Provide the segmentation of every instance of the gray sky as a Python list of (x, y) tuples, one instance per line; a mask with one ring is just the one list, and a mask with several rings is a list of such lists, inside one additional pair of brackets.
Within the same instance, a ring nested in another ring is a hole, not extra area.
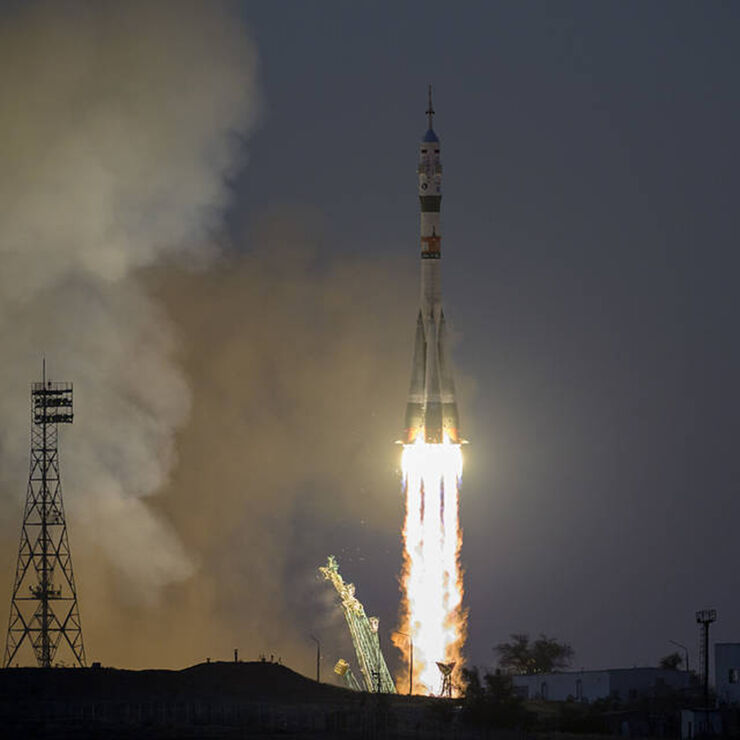
[[(740, 556), (737, 440), (739, 355), (736, 342), (737, 214), (740, 106), (736, 84), (740, 11), (735, 4), (715, 2), (490, 2), (318, 3), (255, 3), (243, 7), (259, 53), (264, 111), (260, 127), (249, 145), (250, 163), (236, 183), (235, 225), (252, 222), (268, 209), (309, 209), (320, 224), (324, 254), (417, 255), (416, 144), (424, 131), (425, 85), (433, 82), (444, 168), (443, 259), (445, 305), (456, 335), (455, 355), (467, 448), (463, 511), (467, 603), (470, 608), (469, 657), (476, 664), (491, 663), (491, 646), (513, 631), (546, 632), (573, 643), (578, 667), (649, 665), (671, 650), (668, 638), (688, 643), (696, 657), (695, 610), (709, 604), (720, 611), (713, 637), (733, 641), (740, 610), (730, 565)], [(392, 566), (399, 550), (392, 536), (375, 537), (349, 522), (329, 539), (359, 553), (346, 566), (372, 611), (391, 625), (398, 598), (374, 574)], [(407, 328), (410, 358), (414, 314), (397, 317)], [(326, 547), (308, 534), (305, 555)], [(415, 268), (409, 270), (409, 292), (418, 290)], [(396, 381), (405, 392), (406, 373)]]

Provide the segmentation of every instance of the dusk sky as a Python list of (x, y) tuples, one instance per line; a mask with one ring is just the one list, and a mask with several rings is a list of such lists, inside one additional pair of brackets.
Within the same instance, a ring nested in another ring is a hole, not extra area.
[[(718, 608), (717, 640), (739, 640), (740, 599), (732, 586), (732, 563), (740, 557), (737, 453), (740, 357), (736, 340), (740, 105), (736, 85), (740, 12), (729, 3), (551, 2), (358, 4), (328, 3), (245, 3), (244, 11), (259, 51), (265, 110), (239, 188), (239, 216), (249, 221), (264, 208), (311, 208), (318, 215), (326, 253), (415, 254), (418, 228), (414, 170), (417, 141), (424, 132), (425, 86), (432, 82), (444, 169), (443, 264), (445, 306), (457, 336), (455, 355), (467, 447), (463, 513), (467, 603), (470, 609), (469, 658), (482, 665), (493, 661), (492, 646), (513, 631), (547, 632), (574, 645), (577, 667), (651, 665), (672, 649), (669, 638), (689, 644), (696, 661), (694, 611), (707, 605)], [(364, 541), (365, 566), (354, 575), (371, 608), (388, 612), (390, 596), (373, 587), (372, 542)], [(407, 328), (410, 354), (414, 315), (397, 317)], [(416, 273), (409, 271), (409, 291), (417, 290)]]
[[(348, 651), (346, 628), (315, 570), (333, 552), (370, 614), (380, 616), (384, 645), (397, 625), (402, 505), (398, 459), (418, 300), (417, 149), (425, 130), (426, 86), (432, 83), (444, 173), (442, 270), (465, 448), (462, 513), (469, 665), (494, 666), (494, 646), (514, 632), (545, 633), (573, 645), (576, 669), (654, 665), (680, 641), (698, 666), (696, 609), (717, 608), (711, 641), (740, 641), (740, 598), (732, 575), (739, 556), (740, 351), (736, 334), (740, 173), (740, 5), (724, 2), (322, 2), (244, 2), (208, 21), (208, 4), (143, 11), (147, 3), (105, 4), (116, 23), (86, 4), (49, 5), (35, 18), (7, 2), (2, 32), (19, 42), (0, 59), (7, 98), (23, 102), (1, 124), (30, 130), (27, 148), (4, 136), (14, 163), (0, 181), (0, 194), (23, 194), (33, 224), (53, 198), (37, 200), (37, 162), (66, 199), (46, 231), (15, 227), (16, 205), (0, 210), (7, 276), (29, 274), (11, 241), (19, 232), (56, 246), (33, 259), (56, 266), (21, 297), (17, 278), (0, 279), (0, 336), (8, 352), (0, 408), (7, 421), (0, 435), (2, 594), (9, 593), (27, 473), (27, 393), (45, 351), (56, 378), (76, 382), (76, 426), (64, 430), (63, 469), (71, 540), (89, 656), (112, 664), (181, 666), (242, 647), (245, 659), (273, 651), (305, 674), (313, 671), (310, 632), (321, 635), (328, 665)], [(88, 69), (75, 54), (88, 43), (107, 60), (80, 97), (69, 69)], [(190, 255), (211, 239), (227, 254), (210, 263)], [(73, 171), (100, 144), (104, 166)], [(140, 521), (112, 538), (101, 522)], [(163, 243), (187, 244), (183, 270)], [(96, 262), (98, 242), (114, 245)], [(156, 539), (157, 555), (137, 558)]]

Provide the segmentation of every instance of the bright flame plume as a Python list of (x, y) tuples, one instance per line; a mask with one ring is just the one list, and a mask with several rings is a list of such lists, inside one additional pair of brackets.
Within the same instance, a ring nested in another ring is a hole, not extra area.
[(403, 481), (406, 498), (406, 514), (403, 535), (405, 550), (401, 583), (403, 595), (400, 632), (394, 636), (394, 642), (405, 654), (408, 665), (410, 647), (413, 640), (413, 694), (438, 694), (442, 678), (436, 662), (455, 663), (455, 676), (462, 666), (462, 649), (466, 634), (466, 614), (462, 607), (463, 583), (460, 555), (462, 532), (459, 521), (459, 493), (463, 464), (460, 444), (450, 442), (446, 437), (442, 444), (426, 443), (423, 433), (418, 435), (415, 442), (404, 445), (402, 460)]

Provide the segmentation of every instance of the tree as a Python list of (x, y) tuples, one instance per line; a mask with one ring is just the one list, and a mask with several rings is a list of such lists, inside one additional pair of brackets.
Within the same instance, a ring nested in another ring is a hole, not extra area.
[(494, 649), (498, 654), (500, 667), (510, 672), (518, 674), (528, 674), (545, 673), (569, 666), (575, 653), (569, 644), (560, 642), (541, 633), (537, 640), (531, 643), (528, 633), (512, 633), (510, 642), (499, 643)]
[(666, 670), (678, 670), (679, 666), (685, 661), (679, 652), (673, 652), (660, 659), (659, 666), (660, 668)]
[(478, 668), (462, 669), (462, 686), (464, 697), (464, 718), (474, 724), (495, 727), (525, 727), (530, 724), (530, 717), (523, 705), (523, 701), (515, 692), (511, 677), (497, 670), (494, 674), (486, 673), (481, 680)]

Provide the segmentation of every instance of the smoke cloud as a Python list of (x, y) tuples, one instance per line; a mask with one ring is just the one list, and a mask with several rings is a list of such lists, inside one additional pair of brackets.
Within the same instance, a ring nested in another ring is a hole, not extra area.
[[(358, 593), (371, 613), (396, 602), (403, 506), (394, 431), (400, 435), (409, 361), (409, 324), (413, 324), (415, 293), (403, 289), (413, 277), (413, 260), (361, 257), (327, 258), (303, 229), (305, 221), (292, 215), (290, 221), (273, 215), (249, 238), (250, 253), (226, 255), (206, 272), (157, 270), (150, 281), (177, 326), (182, 342), (182, 361), (194, 389), (191, 420), (178, 436), (178, 467), (157, 501), (201, 566), (188, 581), (170, 589), (166, 607), (172, 610), (167, 633), (156, 637), (163, 661), (196, 661), (207, 655), (227, 656), (236, 644), (247, 658), (271, 652), (311, 675), (313, 645), (306, 635), (313, 630), (322, 637), (327, 661), (335, 649), (353, 660), (346, 629), (329, 585), (318, 581), (316, 569), (334, 551), (348, 579), (358, 578)], [(385, 630), (392, 628), (396, 607), (382, 616)]]
[[(0, 86), (5, 101), (0, 116), (0, 341), (3, 350), (0, 402), (0, 488), (19, 514), (28, 462), (29, 381), (40, 376), (42, 353), (54, 379), (75, 381), (76, 426), (63, 437), (63, 474), (68, 514), (75, 520), (73, 547), (96, 549), (124, 580), (131, 599), (157, 599), (164, 585), (188, 577), (195, 565), (175, 530), (144, 500), (167, 481), (176, 459), (175, 432), (189, 416), (190, 395), (186, 379), (176, 363), (177, 342), (167, 317), (145, 291), (138, 272), (166, 257), (198, 262), (212, 250), (207, 245), (230, 199), (226, 178), (243, 160), (243, 138), (255, 121), (255, 51), (230, 6), (219, 2), (32, 3), (6, 14), (0, 27)], [(13, 514), (13, 530), (21, 523)]]
[[(163, 587), (159, 601), (136, 599), (123, 587), (114, 562), (96, 556), (95, 546), (81, 539), (78, 519), (72, 522), (73, 548), (80, 586), (86, 640), (91, 655), (109, 665), (181, 667), (210, 658), (229, 659), (235, 646), (245, 660), (273, 654), (292, 667), (312, 676), (314, 647), (306, 635), (313, 631), (323, 639), (324, 675), (328, 680), (332, 658), (353, 656), (348, 633), (330, 586), (319, 581), (316, 570), (329, 553), (337, 553), (347, 579), (358, 579), (358, 592), (372, 613), (395, 602), (400, 554), (399, 530), (403, 512), (394, 429), (400, 429), (409, 359), (409, 322), (397, 318), (412, 316), (416, 295), (403, 289), (413, 274), (413, 260), (352, 257), (327, 259), (304, 231), (304, 219), (270, 218), (249, 240), (249, 253), (233, 251), (214, 260), (206, 270), (175, 269), (171, 265), (150, 269), (144, 277), (148, 293), (156, 295), (178, 342), (177, 358), (192, 390), (190, 415), (176, 435), (177, 462), (168, 481), (145, 504), (176, 535), (180, 551), (193, 566), (186, 576)], [(396, 615), (393, 607), (382, 615), (384, 628), (391, 629)], [(143, 546), (149, 535), (143, 532), (130, 546)]]
[[(230, 199), (227, 178), (244, 163), (243, 142), (256, 113), (255, 52), (229, 5), (217, 3), (36, 3), (6, 17), (0, 29), (0, 84), (9, 102), (0, 113), (0, 340), (5, 360), (0, 371), (0, 463), (2, 592), (9, 595), (28, 464), (29, 382), (39, 376), (44, 353), (53, 379), (75, 381), (76, 423), (62, 435), (62, 476), (88, 658), (123, 667), (176, 666), (229, 655), (237, 644), (245, 657), (274, 653), (301, 670), (312, 671), (307, 629), (329, 629), (339, 648), (351, 650), (328, 587), (316, 581), (316, 567), (333, 551), (344, 565), (372, 562), (357, 586), (370, 611), (396, 594), (402, 505), (393, 430), (400, 429), (416, 294), (407, 290), (414, 261), (356, 257), (327, 261), (317, 244), (316, 222), (290, 207), (290, 219), (271, 216), (235, 249), (219, 256), (212, 247)], [(388, 628), (396, 614), (383, 615)]]

